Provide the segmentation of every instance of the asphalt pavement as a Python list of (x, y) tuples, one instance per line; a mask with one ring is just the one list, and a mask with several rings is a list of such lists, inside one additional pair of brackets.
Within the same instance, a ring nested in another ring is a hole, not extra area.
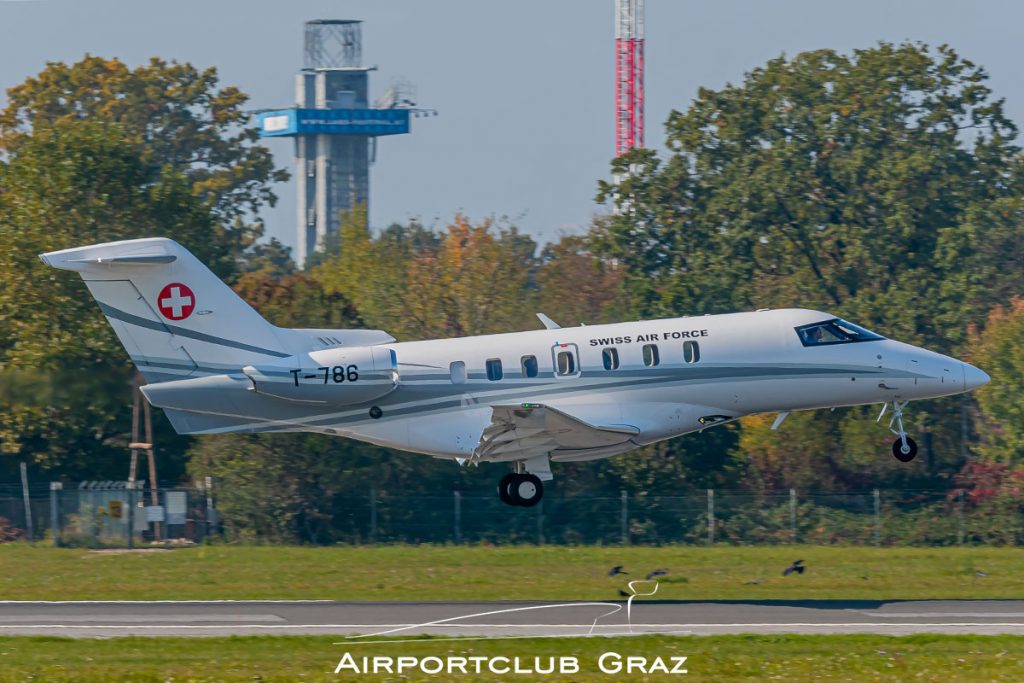
[(702, 635), (740, 633), (801, 633), (805, 634), (868, 633), (899, 635), (918, 633), (1024, 634), (1024, 600), (831, 601), (692, 601), (574, 602), (338, 602), (326, 601), (252, 601), (0, 602), (0, 635), (56, 635), (76, 637), (148, 636), (212, 636), (266, 634), (330, 634), (367, 640), (376, 637), (398, 638), (420, 634), (469, 637), (492, 636), (567, 636), (651, 633)]

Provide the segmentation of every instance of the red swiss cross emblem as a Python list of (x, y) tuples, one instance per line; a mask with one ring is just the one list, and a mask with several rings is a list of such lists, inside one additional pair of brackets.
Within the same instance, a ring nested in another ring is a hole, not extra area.
[(157, 303), (159, 310), (163, 316), (171, 320), (182, 320), (189, 317), (195, 308), (196, 303), (195, 296), (191, 289), (182, 283), (172, 283), (165, 286), (160, 292), (157, 299)]

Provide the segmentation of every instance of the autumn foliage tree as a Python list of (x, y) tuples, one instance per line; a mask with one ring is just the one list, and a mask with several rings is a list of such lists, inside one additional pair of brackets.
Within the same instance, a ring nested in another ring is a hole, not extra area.
[(971, 360), (990, 374), (991, 382), (977, 393), (977, 399), (983, 413), (981, 424), (982, 453), (990, 459), (1014, 466), (1024, 466), (1024, 353), (1024, 297), (1014, 297), (1007, 306), (997, 306), (989, 315), (983, 330), (972, 328), (970, 350)]
[(328, 292), (340, 293), (352, 301), (368, 325), (384, 329), (401, 340), (464, 336), (538, 327), (533, 312), (537, 289), (531, 279), (536, 265), (536, 243), (510, 226), (499, 226), (489, 218), (475, 224), (460, 214), (436, 233), (414, 222), (406, 226), (393, 225), (374, 236), (370, 231), (364, 209), (357, 209), (342, 220), (340, 253), (328, 257), (310, 273)]

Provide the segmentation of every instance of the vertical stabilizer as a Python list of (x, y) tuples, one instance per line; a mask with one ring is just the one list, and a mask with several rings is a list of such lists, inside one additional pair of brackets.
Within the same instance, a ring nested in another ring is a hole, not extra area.
[(288, 356), (279, 330), (268, 322), (181, 245), (167, 238), (148, 238), (87, 246), (42, 254), (41, 259), (50, 266), (79, 273), (130, 356), (149, 382), (159, 382), (201, 374), (219, 373), (249, 365), (265, 364)]

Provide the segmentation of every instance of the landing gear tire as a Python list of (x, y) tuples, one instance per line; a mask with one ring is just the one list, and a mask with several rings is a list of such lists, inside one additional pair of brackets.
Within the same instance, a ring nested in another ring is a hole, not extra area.
[(524, 507), (532, 507), (539, 503), (543, 496), (543, 485), (540, 479), (536, 476), (529, 473), (517, 475), (517, 479), (513, 484), (511, 488), (511, 493), (517, 505)]
[(513, 473), (509, 473), (502, 477), (498, 484), (498, 493), (499, 497), (503, 503), (513, 506), (517, 505), (516, 499), (512, 496), (512, 488), (514, 480), (519, 476)]
[(913, 439), (905, 436), (906, 444), (905, 448), (902, 439), (898, 439), (892, 443), (892, 452), (895, 458), (904, 463), (912, 461), (917, 456), (917, 446)]
[(543, 496), (543, 485), (540, 479), (531, 473), (509, 473), (500, 480), (498, 486), (499, 498), (508, 505), (524, 507), (531, 507), (539, 503)]

